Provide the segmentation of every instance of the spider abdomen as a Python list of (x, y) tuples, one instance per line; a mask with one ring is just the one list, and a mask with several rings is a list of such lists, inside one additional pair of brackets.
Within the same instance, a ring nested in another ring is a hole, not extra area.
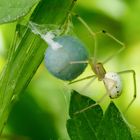
[(122, 83), (121, 78), (117, 73), (113, 72), (107, 72), (105, 75), (105, 76), (103, 80), (104, 83), (107, 90), (109, 94), (110, 98), (116, 98), (120, 96), (121, 95), (122, 87)]

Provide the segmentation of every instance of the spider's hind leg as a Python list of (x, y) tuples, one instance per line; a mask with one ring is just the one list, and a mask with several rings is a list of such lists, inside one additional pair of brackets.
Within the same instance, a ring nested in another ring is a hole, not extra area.
[(133, 81), (134, 91), (132, 100), (130, 102), (124, 112), (128, 112), (127, 111), (131, 105), (132, 105), (135, 100), (137, 96), (137, 92), (136, 79), (136, 74), (134, 70), (126, 70), (124, 71), (118, 72), (118, 74), (126, 74), (131, 73), (133, 76)]

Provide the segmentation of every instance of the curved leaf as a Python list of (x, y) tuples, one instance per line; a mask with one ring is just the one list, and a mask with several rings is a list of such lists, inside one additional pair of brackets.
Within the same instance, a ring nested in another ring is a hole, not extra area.
[(130, 133), (130, 128), (129, 128), (127, 123), (122, 116), (122, 115), (117, 108), (113, 102), (111, 102), (106, 111), (100, 125), (98, 133), (98, 139), (101, 140), (125, 140), (123, 139), (128, 140), (132, 140), (131, 131)]
[(72, 93), (70, 105), (70, 117), (71, 117), (67, 122), (67, 129), (71, 140), (117, 140), (130, 140), (135, 139), (137, 140), (139, 137), (139, 135), (135, 133), (132, 139), (132, 136), (130, 128), (128, 124), (124, 119), (122, 115), (119, 111), (118, 109), (112, 101), (105, 112), (104, 116), (103, 113), (103, 112), (100, 106), (98, 105), (94, 107), (84, 111), (80, 113), (74, 113), (76, 112), (95, 103), (95, 102), (87, 97), (81, 95), (75, 91), (72, 92)]
[(75, 91), (73, 91), (72, 94), (70, 106), (70, 114), (71, 120), (70, 118), (67, 122), (67, 127), (69, 135), (71, 139), (72, 140), (90, 140), (92, 139), (97, 140), (96, 133), (97, 130), (100, 122), (102, 118), (103, 114), (103, 112), (99, 105), (98, 105), (92, 109), (92, 108), (85, 111), (84, 112), (73, 115), (75, 112), (80, 110), (90, 105), (95, 103), (94, 101), (84, 96), (82, 96), (78, 93)]
[(0, 24), (14, 21), (20, 18), (21, 17), (25, 16), (27, 13), (28, 15), (28, 13), (34, 5), (38, 3), (41, 0), (1, 0), (0, 3)]

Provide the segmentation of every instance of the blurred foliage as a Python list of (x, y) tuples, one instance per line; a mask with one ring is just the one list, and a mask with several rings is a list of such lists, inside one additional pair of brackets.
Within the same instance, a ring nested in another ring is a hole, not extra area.
[[(26, 91), (15, 105), (11, 114), (9, 118), (7, 126), (5, 130), (4, 134), (9, 135), (13, 134), (18, 135), (24, 135), (30, 138), (34, 139), (38, 139), (45, 140), (51, 137), (52, 132), (54, 132), (54, 139), (58, 136), (61, 140), (69, 139), (66, 128), (66, 121), (68, 118), (69, 90), (67, 89), (71, 88), (75, 89), (79, 91), (83, 94), (89, 96), (95, 100), (97, 100), (102, 96), (105, 91), (103, 86), (101, 83), (95, 82), (86, 88), (84, 90), (83, 88), (89, 80), (74, 84), (71, 87), (49, 74), (45, 68), (43, 63), (40, 67), (37, 72)], [(137, 79), (137, 90), (139, 94), (140, 90), (139, 84), (140, 82), (139, 78), (140, 76), (140, 62), (139, 58), (140, 46), (140, 17), (139, 19), (140, 11), (140, 0), (129, 1), (131, 0), (124, 1), (118, 0), (87, 0), (89, 1), (82, 0), (78, 0), (74, 10), (77, 13), (85, 20), (94, 31), (99, 31), (105, 29), (127, 45), (125, 51), (112, 60), (107, 64), (105, 64), (105, 68), (109, 71), (119, 71), (129, 69), (133, 69), (136, 71)], [(0, 34), (2, 34), (0, 44), (0, 51), (4, 50), (2, 53), (0, 52), (0, 70), (2, 70), (2, 67), (6, 60), (7, 52), (11, 39), (13, 35), (12, 31), (14, 30), (15, 26), (10, 24), (2, 25), (1, 28)], [(120, 98), (115, 100), (115, 102), (122, 112), (126, 107), (132, 98), (133, 94), (133, 86), (132, 77), (126, 74), (127, 75), (122, 76), (124, 84), (123, 94)], [(98, 40), (98, 44), (99, 48), (98, 55), (99, 60), (103, 60), (109, 55), (115, 53), (119, 46), (119, 45), (111, 40), (104, 36), (99, 36)], [(89, 51), (92, 56), (93, 53), (93, 48), (94, 42), (87, 31), (85, 29), (77, 20), (76, 18), (73, 18), (74, 31), (77, 36), (86, 44)], [(140, 98), (138, 94), (138, 96), (136, 100), (125, 115), (128, 122), (138, 129), (140, 129), (140, 120), (139, 122), (140, 112), (139, 110), (140, 106)], [(108, 97), (101, 105), (104, 110), (105, 110), (109, 103), (110, 99)], [(86, 76), (92, 74), (91, 70), (88, 68), (80, 77)], [(38, 20), (41, 18), (36, 16), (36, 20), (40, 22), (38, 23), (43, 23), (43, 20)], [(57, 9), (61, 8), (61, 2), (58, 7), (54, 7)], [(50, 18), (55, 20), (55, 15)], [(52, 2), (52, 0), (48, 0), (48, 4)], [(50, 120), (50, 123), (45, 121)], [(59, 22), (59, 16), (58, 19)]]
[[(15, 134), (27, 136), (31, 139), (38, 140), (56, 139), (59, 137), (55, 128), (54, 119), (50, 113), (42, 109), (33, 98), (31, 95), (25, 92), (25, 93), (15, 105), (10, 115), (8, 122), (9, 125), (12, 126), (11, 128), (14, 133)], [(27, 106), (27, 108), (24, 107)]]

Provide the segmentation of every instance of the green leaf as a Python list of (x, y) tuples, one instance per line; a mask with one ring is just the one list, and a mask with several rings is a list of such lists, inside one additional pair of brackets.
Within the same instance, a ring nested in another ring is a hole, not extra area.
[[(100, 106), (98, 105), (83, 112), (75, 113), (76, 112), (81, 110), (95, 103), (95, 102), (90, 99), (87, 97), (81, 95), (75, 91), (72, 92), (72, 93), (70, 105), (70, 117), (71, 117), (67, 122), (67, 129), (71, 140), (96, 140), (132, 140), (131, 132), (130, 128), (128, 124), (125, 120), (122, 115), (117, 108), (113, 102), (112, 101), (105, 112), (104, 116), (103, 113), (103, 112)], [(138, 136), (135, 132), (134, 136), (136, 140), (139, 138), (139, 134)]]
[(98, 132), (98, 139), (101, 140), (125, 140), (123, 139), (128, 140), (132, 140), (131, 131), (130, 133), (130, 128), (129, 128), (127, 123), (120, 112), (119, 111), (113, 102), (111, 102), (106, 111), (101, 122)]
[[(39, 3), (36, 8), (32, 15), (30, 20), (33, 22), (34, 22), (38, 24), (61, 24), (64, 19), (65, 19), (65, 15), (66, 17), (70, 6), (72, 2), (72, 0), (64, 0), (66, 1), (62, 0), (41, 0), (43, 1)], [(63, 20), (62, 19), (63, 16)], [(38, 14), (39, 13), (41, 14)]]
[[(0, 77), (0, 135), (2, 131), (5, 123), (6, 122), (13, 103), (19, 94), (24, 90), (25, 90), (42, 61), (44, 57), (44, 53), (46, 49), (47, 45), (40, 37), (32, 33), (32, 32), (27, 26), (26, 28), (22, 34), (20, 40), (17, 44), (10, 47), (6, 65), (4, 68), (2, 73)], [(45, 23), (47, 23), (60, 25), (65, 18), (71, 2), (70, 0), (52, 0), (42, 0), (38, 5), (34, 11), (31, 17), (31, 20), (37, 23), (47, 24)], [(59, 6), (58, 8), (56, 7)]]
[(1, 0), (0, 3), (0, 24), (14, 21), (26, 15), (27, 13), (28, 15), (28, 13), (35, 4), (36, 4), (41, 0)]
[(130, 126), (133, 139), (134, 140), (140, 140), (140, 131), (135, 128), (134, 126)]
[(71, 120), (70, 118), (67, 122), (67, 127), (69, 135), (71, 139), (72, 140), (84, 140), (88, 139), (89, 140), (93, 139), (96, 140), (96, 132), (98, 129), (99, 121), (100, 123), (103, 114), (102, 110), (98, 104), (94, 109), (89, 109), (83, 112), (78, 114), (73, 114), (77, 111), (79, 111), (84, 108), (89, 106), (90, 105), (95, 103), (94, 101), (84, 96), (82, 96), (78, 93), (75, 91), (73, 91), (72, 94), (70, 105), (70, 114)]

